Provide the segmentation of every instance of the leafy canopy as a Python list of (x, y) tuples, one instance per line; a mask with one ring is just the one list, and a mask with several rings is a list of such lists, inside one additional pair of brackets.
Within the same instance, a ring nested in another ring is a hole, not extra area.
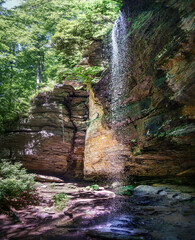
[[(13, 119), (17, 119), (29, 109), (29, 103), (31, 98), (45, 87), (51, 82), (61, 83), (66, 77), (66, 74), (74, 76), (78, 72), (74, 68), (81, 59), (84, 51), (95, 40), (102, 39), (109, 31), (112, 27), (114, 21), (117, 17), (121, 1), (103, 0), (24, 0), (21, 5), (10, 10), (4, 9), (2, 0), (0, 2), (0, 131), (2, 131), (10, 124)], [(84, 83), (94, 78), (98, 68), (86, 69), (79, 75), (79, 81)]]

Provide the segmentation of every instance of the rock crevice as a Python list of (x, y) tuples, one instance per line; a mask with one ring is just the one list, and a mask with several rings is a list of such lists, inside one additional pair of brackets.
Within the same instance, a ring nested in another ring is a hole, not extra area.
[(28, 118), (21, 118), (16, 126), (9, 129), (5, 135), (1, 137), (0, 145), (1, 155), (2, 158), (10, 158), (16, 161), (22, 161), (25, 167), (30, 170), (35, 172), (58, 175), (62, 175), (66, 177), (82, 177), (83, 173), (83, 160), (85, 143), (86, 121), (88, 117), (88, 93), (83, 90), (75, 90), (71, 85), (56, 85), (53, 91), (38, 94), (33, 101)]

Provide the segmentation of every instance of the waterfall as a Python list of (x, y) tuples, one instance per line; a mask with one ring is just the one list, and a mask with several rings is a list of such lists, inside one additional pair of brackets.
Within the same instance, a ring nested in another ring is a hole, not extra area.
[(125, 77), (124, 79), (125, 67), (126, 51), (126, 47), (125, 38), (127, 34), (127, 25), (126, 18), (122, 12), (120, 10), (118, 19), (115, 22), (112, 31), (112, 57), (111, 62), (112, 60), (111, 73), (111, 89), (112, 93), (111, 98), (111, 103), (112, 121), (113, 123), (117, 121), (119, 117), (119, 111), (123, 101), (123, 98), (125, 90)]
[(63, 112), (63, 108), (61, 105), (60, 111), (60, 115), (59, 116), (61, 120), (62, 136), (62, 140), (64, 144), (64, 125)]

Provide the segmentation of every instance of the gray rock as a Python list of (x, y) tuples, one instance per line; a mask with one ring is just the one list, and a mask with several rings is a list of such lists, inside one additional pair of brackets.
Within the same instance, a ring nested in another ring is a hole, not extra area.
[(158, 193), (158, 194), (162, 196), (167, 196), (167, 192), (164, 190), (163, 190)]
[(43, 220), (50, 219), (53, 217), (49, 214), (40, 212), (40, 213), (37, 214), (38, 217)]
[(122, 184), (119, 182), (113, 182), (111, 186), (112, 188), (116, 188), (121, 186)]
[(178, 199), (178, 194), (180, 193), (176, 192), (168, 192), (167, 197), (167, 198), (172, 199)]
[(153, 195), (160, 194), (160, 192), (164, 194), (162, 195), (166, 195), (164, 189), (161, 187), (154, 187), (146, 185), (141, 185), (137, 187), (134, 190), (134, 194), (137, 195), (142, 195), (146, 194)]
[(190, 194), (186, 193), (181, 193), (181, 192), (177, 190), (172, 188), (160, 187), (156, 187), (145, 185), (140, 185), (134, 189), (134, 194), (137, 195), (158, 195), (163, 196), (169, 199), (183, 201), (191, 200), (192, 198), (192, 196)]
[(181, 201), (185, 201), (193, 199), (191, 198), (193, 197), (189, 194), (185, 193), (182, 193), (180, 194), (178, 199)]

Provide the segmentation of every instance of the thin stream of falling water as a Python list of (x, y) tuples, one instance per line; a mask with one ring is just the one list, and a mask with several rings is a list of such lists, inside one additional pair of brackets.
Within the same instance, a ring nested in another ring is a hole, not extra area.
[(123, 99), (123, 95), (125, 91), (124, 70), (125, 65), (126, 49), (125, 42), (124, 40), (127, 33), (127, 27), (126, 18), (122, 12), (120, 10), (118, 19), (115, 22), (112, 31), (112, 58), (111, 79), (111, 91), (112, 89), (111, 102), (112, 122), (113, 122), (117, 121), (118, 117), (117, 111), (118, 112), (122, 104)]
[(63, 113), (63, 109), (61, 106), (60, 111), (60, 117), (61, 121), (62, 133), (62, 140), (64, 144), (64, 126)]
[[(127, 81), (125, 76), (126, 72), (126, 59), (128, 55), (127, 51), (128, 51), (127, 41), (125, 40), (127, 35), (127, 20), (125, 14), (121, 11), (119, 11), (119, 17), (115, 22), (112, 31), (112, 55), (111, 59), (112, 63), (111, 68), (111, 80), (110, 84), (111, 88), (111, 122), (114, 124), (120, 121), (122, 116), (121, 115), (121, 109), (123, 105), (124, 98), (125, 98), (128, 91), (127, 85)], [(122, 172), (117, 176), (113, 176), (113, 181), (118, 182), (119, 186), (123, 186), (124, 176)], [(113, 209), (119, 210), (123, 209), (121, 201), (112, 202)], [(113, 227), (113, 215), (108, 217), (107, 228)], [(118, 161), (118, 155), (113, 156), (113, 161)], [(120, 220), (120, 214), (115, 218)]]
[[(125, 14), (121, 11), (119, 11), (119, 16), (115, 22), (113, 26), (112, 33), (112, 41), (111, 74), (110, 86), (111, 98), (111, 103), (110, 107), (111, 113), (111, 122), (113, 125), (113, 129), (121, 119), (122, 115), (122, 108), (124, 99), (128, 90), (127, 85), (127, 81), (125, 76), (127, 67), (125, 63), (126, 63), (127, 52), (128, 50), (126, 38), (127, 34), (127, 20)], [(123, 181), (123, 174), (122, 167), (121, 167), (121, 171), (114, 175), (113, 177), (113, 181)], [(112, 161), (118, 163), (119, 155), (121, 155), (116, 153), (112, 155), (114, 156)], [(121, 166), (125, 163), (121, 159), (120, 164)]]

